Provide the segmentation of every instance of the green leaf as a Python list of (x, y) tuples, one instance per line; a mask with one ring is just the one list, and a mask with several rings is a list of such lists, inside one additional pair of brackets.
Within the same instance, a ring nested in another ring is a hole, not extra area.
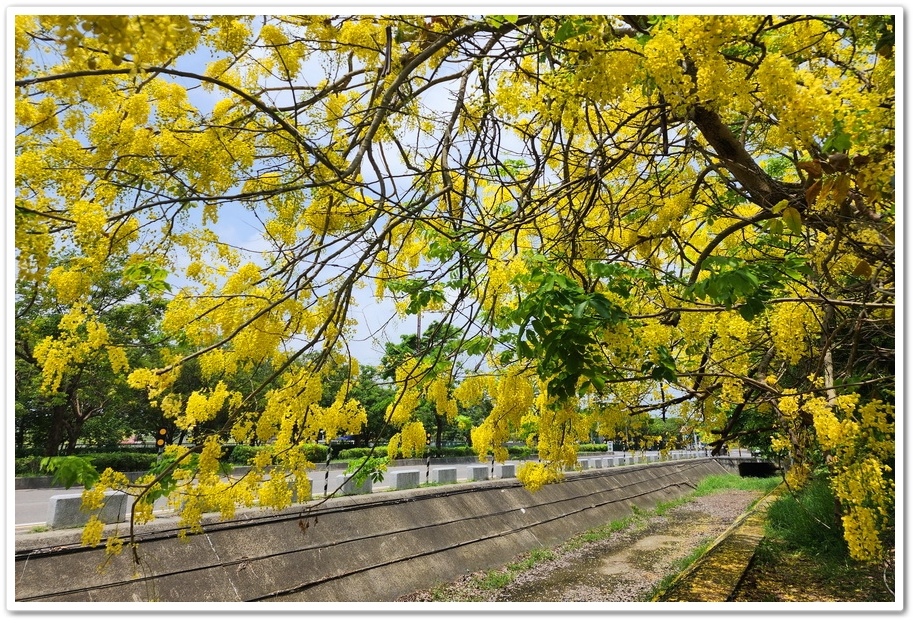
[(579, 35), (587, 33), (591, 29), (591, 25), (580, 18), (578, 19), (568, 18), (561, 23), (554, 36), (554, 43), (561, 43), (566, 41)]
[(765, 308), (764, 302), (755, 298), (749, 298), (745, 303), (737, 308), (739, 313), (744, 320), (749, 321), (763, 312)]
[(802, 220), (799, 211), (793, 207), (788, 207), (782, 211), (782, 219), (788, 229), (797, 235), (802, 234)]

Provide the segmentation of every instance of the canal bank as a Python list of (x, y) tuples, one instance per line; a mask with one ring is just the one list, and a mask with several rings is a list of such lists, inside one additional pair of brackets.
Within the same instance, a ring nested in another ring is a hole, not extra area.
[(651, 509), (658, 503), (684, 497), (707, 475), (738, 472), (738, 464), (748, 459), (703, 458), (661, 463), (572, 472), (564, 481), (530, 493), (514, 479), (379, 493), (306, 503), (280, 513), (246, 511), (230, 522), (211, 521), (205, 525), (205, 533), (182, 541), (176, 538), (179, 526), (163, 521), (137, 529), (139, 565), (126, 553), (108, 561), (103, 574), (98, 566), (106, 561), (104, 549), (79, 546), (79, 530), (25, 535), (16, 538), (15, 587), (17, 603), (25, 605), (48, 601), (87, 602), (152, 601), (168, 602), (287, 601), (390, 601), (403, 594), (457, 578), (469, 571), (492, 568), (524, 552), (559, 543), (573, 535), (631, 514), (633, 508)]

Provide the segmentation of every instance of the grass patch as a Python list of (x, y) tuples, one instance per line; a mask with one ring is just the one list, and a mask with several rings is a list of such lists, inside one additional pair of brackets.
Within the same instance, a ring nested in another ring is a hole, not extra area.
[(516, 575), (508, 571), (489, 570), (481, 577), (476, 579), (475, 583), (480, 590), (498, 590), (510, 584)]
[(711, 494), (721, 490), (735, 490), (767, 492), (773, 489), (782, 482), (781, 476), (775, 476), (764, 478), (749, 478), (742, 477), (736, 474), (726, 474), (709, 476), (699, 482), (694, 495), (698, 496), (702, 496)]
[(609, 537), (615, 533), (622, 531), (639, 522), (645, 522), (651, 514), (638, 507), (631, 507), (632, 514), (620, 519), (615, 520), (597, 528), (582, 533), (573, 537), (563, 544), (562, 551), (566, 552), (573, 551), (593, 542), (601, 541)]
[(813, 481), (800, 492), (783, 495), (769, 506), (767, 517), (767, 537), (783, 544), (791, 549), (804, 552), (830, 565), (845, 564), (848, 558), (848, 551), (843, 535), (842, 529), (835, 517), (835, 504), (834, 497), (827, 482), (821, 479)]
[(540, 564), (554, 559), (556, 556), (551, 550), (545, 549), (531, 550), (531, 552), (521, 560), (511, 563), (503, 570), (491, 570), (486, 572), (483, 577), (477, 579), (475, 583), (480, 590), (498, 590), (510, 584), (517, 576), (523, 572), (533, 568)]
[(747, 478), (734, 474), (708, 476), (699, 482), (694, 492), (685, 496), (672, 500), (657, 503), (653, 511), (656, 515), (660, 516), (675, 508), (684, 504), (695, 498), (713, 494), (724, 490), (757, 491), (761, 493), (769, 492), (783, 481), (780, 475), (766, 478)]
[(557, 557), (551, 550), (545, 549), (538, 549), (531, 552), (522, 560), (509, 565), (508, 569), (516, 574), (526, 571), (536, 566), (541, 563), (553, 560)]
[(835, 514), (834, 498), (826, 479), (815, 479), (799, 491), (784, 494), (772, 502), (767, 510), (765, 536), (756, 549), (749, 571), (736, 596), (736, 601), (764, 602), (768, 601), (877, 602), (894, 601), (894, 559), (893, 544), (889, 544), (889, 557), (882, 563), (864, 563), (853, 560), (849, 557), (841, 526)]

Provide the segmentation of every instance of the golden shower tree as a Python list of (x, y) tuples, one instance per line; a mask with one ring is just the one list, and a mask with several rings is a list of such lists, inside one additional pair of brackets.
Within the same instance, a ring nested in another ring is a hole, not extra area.
[[(406, 445), (422, 443), (413, 408), (425, 396), (445, 417), (487, 396), (494, 408), (471, 436), (477, 451), (505, 460), (504, 442), (517, 430), (535, 430), (541, 462), (524, 466), (519, 475), (532, 489), (555, 480), (575, 458), (576, 444), (593, 430), (610, 437), (646, 413), (676, 414), (716, 450), (757, 435), (790, 460), (788, 482), (799, 486), (815, 467), (829, 470), (853, 556), (881, 557), (881, 535), (892, 528), (895, 376), (895, 33), (893, 16), (733, 15), (583, 16), (19, 16), (15, 28), (15, 215), (19, 289), (39, 288), (68, 307), (57, 332), (34, 348), (46, 392), (87, 359), (106, 361), (195, 441), (192, 447), (169, 447), (163, 467), (136, 483), (135, 521), (150, 518), (154, 497), (167, 494), (193, 532), (208, 508), (230, 517), (238, 505), (284, 506), (309, 491), (302, 442), (359, 429), (366, 416), (344, 383), (332, 405), (318, 406), (327, 371), (359, 367), (348, 350), (360, 297), (376, 296), (406, 316), (432, 311), (460, 332), (401, 362), (395, 374), (400, 393), (387, 414), (392, 433)], [(129, 343), (117, 342), (88, 301), (95, 283), (114, 269), (143, 296), (165, 299), (159, 369), (129, 369)], [(221, 479), (218, 460), (222, 443), (270, 440), (242, 479)], [(225, 233), (241, 220), (257, 224), (257, 236), (245, 244)], [(199, 368), (200, 387), (180, 392), (175, 383), (191, 363)], [(87, 498), (127, 484), (123, 475), (106, 472)], [(86, 539), (98, 542), (101, 524), (89, 524)]]

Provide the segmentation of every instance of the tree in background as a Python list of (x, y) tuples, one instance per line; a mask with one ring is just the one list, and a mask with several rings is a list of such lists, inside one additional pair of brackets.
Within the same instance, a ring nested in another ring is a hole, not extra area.
[[(359, 432), (366, 415), (346, 396), (317, 408), (327, 376), (341, 365), (358, 375), (348, 349), (357, 295), (364, 287), (406, 316), (436, 311), (457, 336), (397, 366), (387, 421), (407, 447), (419, 443), (414, 410), (425, 395), (445, 411), (490, 400), (493, 408), (470, 435), (477, 450), (505, 460), (504, 443), (520, 431), (535, 431), (541, 461), (518, 475), (532, 489), (557, 479), (595, 426), (666, 410), (718, 451), (742, 440), (752, 411), (754, 432), (771, 427), (771, 446), (791, 463), (786, 480), (797, 488), (816, 470), (828, 471), (853, 557), (880, 558), (883, 538), (893, 528), (895, 444), (895, 22), (891, 15), (423, 16), (16, 16), (16, 279), (67, 297), (69, 318), (56, 343), (34, 357), (49, 390), (81, 363), (63, 344), (83, 344), (89, 331), (112, 364), (120, 360), (104, 317), (85, 303), (110, 271), (134, 273), (137, 286), (167, 278), (173, 286), (162, 321), (164, 335), (182, 334), (184, 349), (166, 348), (159, 363), (114, 367), (182, 429), (222, 419), (196, 447), (170, 450), (177, 482), (172, 499), (190, 530), (200, 529), (198, 499), (208, 498), (230, 517), (237, 502), (282, 505), (305, 472), (296, 444), (326, 430)], [(216, 477), (219, 443), (256, 437), (285, 448), (281, 465), (259, 456), (247, 477), (229, 484)], [(267, 361), (272, 375), (243, 391), (223, 380)], [(201, 385), (188, 397), (172, 384), (193, 360), (201, 370)], [(230, 241), (219, 229), (245, 222), (257, 223), (257, 238)], [(75, 257), (65, 270), (48, 263), (62, 247)], [(139, 483), (153, 492), (165, 476)], [(106, 476), (98, 486), (120, 486), (116, 476)]]
[[(124, 373), (132, 367), (158, 365), (157, 351), (164, 337), (157, 329), (157, 317), (164, 308), (164, 302), (156, 297), (138, 296), (135, 289), (118, 274), (105, 273), (93, 284), (88, 296), (75, 305), (62, 291), (32, 282), (17, 281), (17, 311), (15, 320), (16, 450), (40, 448), (45, 456), (74, 453), (79, 440), (88, 438), (103, 446), (112, 446), (135, 433), (152, 435), (162, 415), (150, 405), (143, 392), (129, 386)], [(47, 358), (50, 352), (65, 353), (68, 363), (51, 373)], [(50, 280), (68, 270), (69, 260), (64, 257), (50, 270)]]
[[(452, 395), (454, 388), (454, 378), (463, 372), (453, 358), (453, 354), (460, 351), (460, 330), (450, 325), (438, 321), (430, 324), (422, 335), (412, 334), (402, 335), (399, 342), (386, 344), (381, 363), (382, 377), (395, 382), (407, 369), (411, 375), (424, 375), (436, 380), (423, 383), (427, 388), (425, 396), (420, 396), (413, 408), (410, 420), (422, 426), (414, 428), (416, 437), (427, 431), (435, 431), (434, 438), (431, 433), (430, 445), (439, 450), (443, 445), (443, 438), (448, 428), (455, 434), (461, 409)], [(388, 445), (394, 451), (394, 445)]]

